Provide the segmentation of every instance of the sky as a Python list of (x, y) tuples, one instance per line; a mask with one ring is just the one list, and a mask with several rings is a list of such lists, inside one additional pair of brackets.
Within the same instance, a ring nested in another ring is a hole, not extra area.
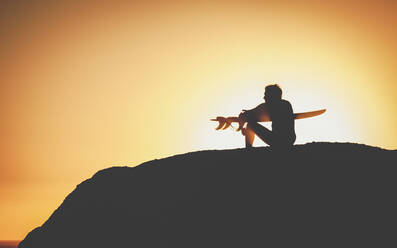
[[(216, 124), (208, 120), (220, 115), (229, 116), (237, 115), (243, 109), (250, 109), (263, 102), (263, 91), (267, 84), (277, 83), (283, 88), (283, 97), (291, 102), (295, 113), (327, 108), (327, 112), (321, 116), (296, 121), (297, 144), (317, 141), (340, 142), (355, 142), (390, 149), (397, 149), (397, 83), (397, 31), (397, 1), (391, 1), (127, 1), (63, 0), (53, 1), (23, 0), (15, 1), (1, 0), (0, 5), (0, 196), (0, 240), (22, 240), (30, 230), (42, 224), (80, 182), (92, 176), (96, 171), (113, 166), (135, 166), (145, 161), (198, 150), (244, 148), (244, 137), (232, 130), (215, 131)], [(254, 146), (265, 146), (256, 140)]]

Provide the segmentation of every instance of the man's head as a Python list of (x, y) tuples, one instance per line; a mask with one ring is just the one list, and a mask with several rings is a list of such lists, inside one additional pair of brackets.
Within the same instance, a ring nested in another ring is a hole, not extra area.
[(272, 84), (274, 85), (269, 85), (265, 87), (265, 93), (264, 98), (265, 102), (270, 103), (277, 101), (280, 101), (282, 96), (282, 91), (280, 87), (276, 84)]

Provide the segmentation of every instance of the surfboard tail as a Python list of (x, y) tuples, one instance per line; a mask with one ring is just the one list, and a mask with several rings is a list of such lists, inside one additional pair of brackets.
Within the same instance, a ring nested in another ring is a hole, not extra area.
[(214, 129), (219, 130), (222, 128), (223, 128), (226, 123), (226, 118), (222, 117), (219, 117), (219, 116), (215, 119), (211, 119), (211, 121), (218, 121), (219, 123), (217, 127)]
[(235, 122), (239, 124), (239, 126), (236, 131), (240, 131), (244, 123), (240, 118), (236, 117), (224, 117), (218, 116), (218, 117), (214, 119), (210, 119), (211, 121), (215, 121), (219, 122), (218, 126), (214, 129), (219, 130), (221, 129), (224, 130), (230, 127), (233, 122)]

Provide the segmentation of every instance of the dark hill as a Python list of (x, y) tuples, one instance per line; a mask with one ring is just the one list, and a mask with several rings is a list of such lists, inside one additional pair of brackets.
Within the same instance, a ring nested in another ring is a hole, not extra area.
[(296, 145), (292, 151), (282, 153), (263, 148), (205, 151), (190, 153), (144, 163), (136, 167), (114, 167), (99, 171), (91, 178), (79, 184), (45, 223), (31, 232), (20, 244), (19, 248), (80, 247), (134, 247), (177, 248), (196, 247), (201, 248), (218, 247), (397, 247), (397, 203), (396, 199), (397, 185), (397, 152), (358, 144), (326, 143), (311, 143), (304, 145)]

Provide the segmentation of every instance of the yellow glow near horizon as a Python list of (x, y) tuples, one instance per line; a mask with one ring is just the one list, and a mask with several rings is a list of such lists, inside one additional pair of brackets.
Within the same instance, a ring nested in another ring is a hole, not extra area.
[[(181, 153), (205, 149), (223, 149), (244, 147), (244, 138), (233, 130), (214, 131), (216, 124), (208, 120), (218, 115), (236, 115), (243, 109), (250, 109), (262, 102), (264, 85), (277, 82), (283, 89), (283, 96), (292, 103), (295, 113), (327, 108), (327, 112), (321, 116), (296, 121), (297, 144), (315, 141), (356, 142), (391, 149), (397, 149), (397, 117), (395, 113), (397, 91), (395, 70), (397, 63), (396, 4), (373, 1), (333, 1), (329, 3), (318, 3), (314, 1), (266, 1), (262, 2), (212, 1), (199, 3), (175, 2), (137, 2), (84, 0), (79, 2), (61, 0), (47, 3), (32, 3), (26, 0), (18, 3), (4, 3), (0, 29), (4, 38), (0, 47), (1, 101), (0, 182), (0, 219), (4, 224), (0, 228), (0, 239), (21, 239), (33, 228), (42, 224), (75, 186), (101, 169), (116, 165), (137, 165), (145, 161)], [(264, 146), (257, 138), (254, 145)]]

